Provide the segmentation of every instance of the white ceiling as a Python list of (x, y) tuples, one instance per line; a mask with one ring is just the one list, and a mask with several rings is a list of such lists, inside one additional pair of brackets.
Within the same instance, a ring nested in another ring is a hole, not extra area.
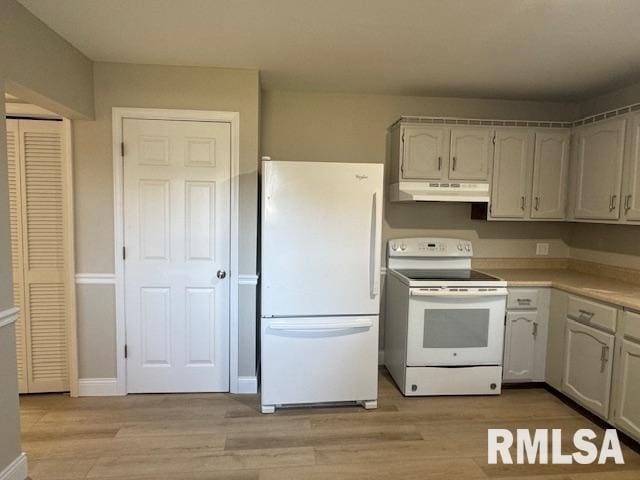
[(22, 4), (93, 60), (161, 64), (259, 68), (264, 88), (321, 91), (512, 98), (581, 99), (640, 79), (640, 0), (201, 0), (19, 0)]

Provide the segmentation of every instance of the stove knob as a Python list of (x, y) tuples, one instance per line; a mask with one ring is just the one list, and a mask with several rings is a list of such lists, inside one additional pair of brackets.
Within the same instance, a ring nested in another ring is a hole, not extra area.
[(458, 244), (457, 249), (458, 247), (458, 250), (462, 252), (463, 250), (463, 246), (462, 244)]
[(469, 252), (471, 251), (471, 247), (468, 243), (465, 247), (465, 249), (468, 253)]
[(393, 251), (397, 251), (398, 246), (396, 245), (398, 244), (393, 243), (391, 244), (391, 248)]
[(403, 253), (407, 248), (408, 247), (404, 244), (401, 244), (403, 245), (400, 245), (400, 249)]

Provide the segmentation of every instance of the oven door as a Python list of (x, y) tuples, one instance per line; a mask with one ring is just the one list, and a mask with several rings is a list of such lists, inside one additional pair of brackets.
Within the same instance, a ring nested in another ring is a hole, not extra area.
[(409, 307), (407, 351), (407, 366), (457, 366), (480, 365), (501, 365), (503, 354), (503, 336), (507, 289), (503, 288), (426, 288), (422, 289), (414, 288), (411, 292)]

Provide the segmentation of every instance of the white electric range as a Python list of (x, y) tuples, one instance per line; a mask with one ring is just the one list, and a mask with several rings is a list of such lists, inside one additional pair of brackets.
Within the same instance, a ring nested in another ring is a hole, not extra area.
[(404, 395), (438, 395), (499, 394), (501, 390), (504, 325), (507, 290), (505, 281), (471, 269), (472, 247), (470, 241), (448, 238), (407, 238), (390, 240), (387, 251), (387, 267), (384, 359), (387, 368)]

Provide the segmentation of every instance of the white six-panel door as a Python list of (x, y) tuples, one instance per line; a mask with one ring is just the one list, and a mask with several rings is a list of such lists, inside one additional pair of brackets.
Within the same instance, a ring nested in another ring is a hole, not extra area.
[(124, 157), (125, 297), (127, 357), (127, 392), (194, 392), (227, 391), (229, 387), (229, 350), (230, 176), (230, 123), (204, 122), (125, 119), (123, 123)]

